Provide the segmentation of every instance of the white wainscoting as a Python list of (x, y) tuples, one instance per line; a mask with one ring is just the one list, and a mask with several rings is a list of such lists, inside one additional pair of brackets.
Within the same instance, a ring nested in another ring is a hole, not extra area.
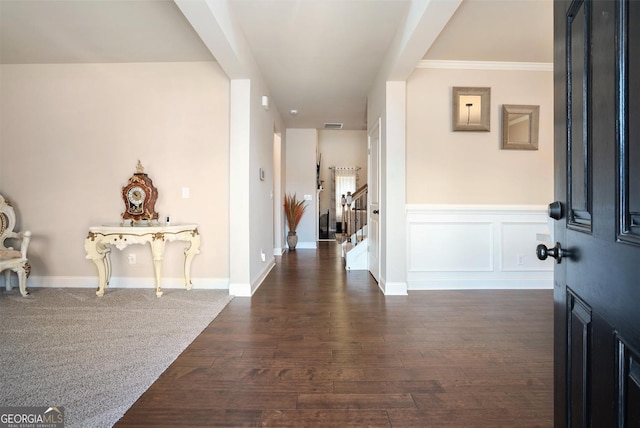
[(546, 206), (517, 206), (407, 205), (407, 239), (408, 243), (407, 260), (407, 284), (409, 290), (458, 289), (512, 289), (553, 288), (553, 260), (539, 261), (536, 257), (535, 248), (540, 242), (537, 237), (550, 234)]

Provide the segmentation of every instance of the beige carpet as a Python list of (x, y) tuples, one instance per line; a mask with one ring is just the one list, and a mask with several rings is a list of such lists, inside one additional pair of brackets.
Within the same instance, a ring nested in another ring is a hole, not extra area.
[(0, 291), (0, 406), (61, 406), (65, 408), (65, 428), (82, 427), (111, 427), (135, 401), (218, 314), (231, 299), (226, 290), (183, 290), (165, 289), (162, 298), (156, 298), (154, 289), (108, 289), (102, 298), (96, 297), (93, 289), (43, 289), (31, 289), (31, 295), (24, 298), (15, 289), (10, 292)]

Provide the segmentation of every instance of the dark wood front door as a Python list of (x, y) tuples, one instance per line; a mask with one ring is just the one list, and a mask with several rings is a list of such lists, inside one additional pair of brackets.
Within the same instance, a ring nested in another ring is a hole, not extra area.
[(555, 236), (562, 249), (556, 248), (551, 255), (564, 256), (556, 266), (554, 297), (555, 312), (554, 351), (555, 379), (555, 426), (560, 427), (640, 427), (640, 1), (616, 0), (591, 1), (587, 0), (571, 1), (556, 1), (554, 10), (555, 44), (554, 52), (555, 146), (555, 196), (563, 210), (555, 210)]

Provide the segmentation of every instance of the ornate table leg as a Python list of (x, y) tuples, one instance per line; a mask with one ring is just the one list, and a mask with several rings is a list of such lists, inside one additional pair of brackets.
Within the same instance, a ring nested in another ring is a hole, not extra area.
[(191, 277), (190, 270), (191, 272), (191, 264), (195, 255), (199, 254), (200, 241), (200, 237), (197, 229), (185, 233), (185, 240), (190, 242), (190, 246), (184, 251), (185, 256), (184, 275), (185, 285), (187, 290), (191, 290), (192, 286)]
[(105, 288), (108, 288), (110, 284), (110, 280), (112, 271), (111, 267), (110, 258), (111, 248), (103, 244), (99, 244), (103, 247), (104, 251), (104, 257), (103, 261), (105, 266)]
[(153, 260), (154, 266), (154, 272), (156, 284), (156, 296), (161, 297), (163, 293), (161, 286), (162, 263), (165, 244), (164, 234), (159, 232), (154, 235), (150, 243), (152, 251)]
[(110, 251), (101, 241), (102, 236), (89, 232), (89, 234), (85, 241), (85, 249), (87, 253), (86, 258), (92, 260), (95, 264), (98, 270), (99, 284), (96, 294), (98, 296), (103, 296), (105, 287), (106, 287), (108, 281), (107, 274), (110, 274), (110, 263), (107, 258)]

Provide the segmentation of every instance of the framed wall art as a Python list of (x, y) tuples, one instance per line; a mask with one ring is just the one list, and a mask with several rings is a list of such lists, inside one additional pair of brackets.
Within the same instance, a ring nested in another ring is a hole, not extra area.
[(491, 89), (488, 87), (453, 87), (452, 108), (452, 127), (453, 131), (482, 131), (486, 132), (490, 131), (490, 93)]
[(501, 148), (511, 150), (538, 150), (539, 118), (539, 113), (540, 107), (537, 105), (502, 105), (502, 135)]

